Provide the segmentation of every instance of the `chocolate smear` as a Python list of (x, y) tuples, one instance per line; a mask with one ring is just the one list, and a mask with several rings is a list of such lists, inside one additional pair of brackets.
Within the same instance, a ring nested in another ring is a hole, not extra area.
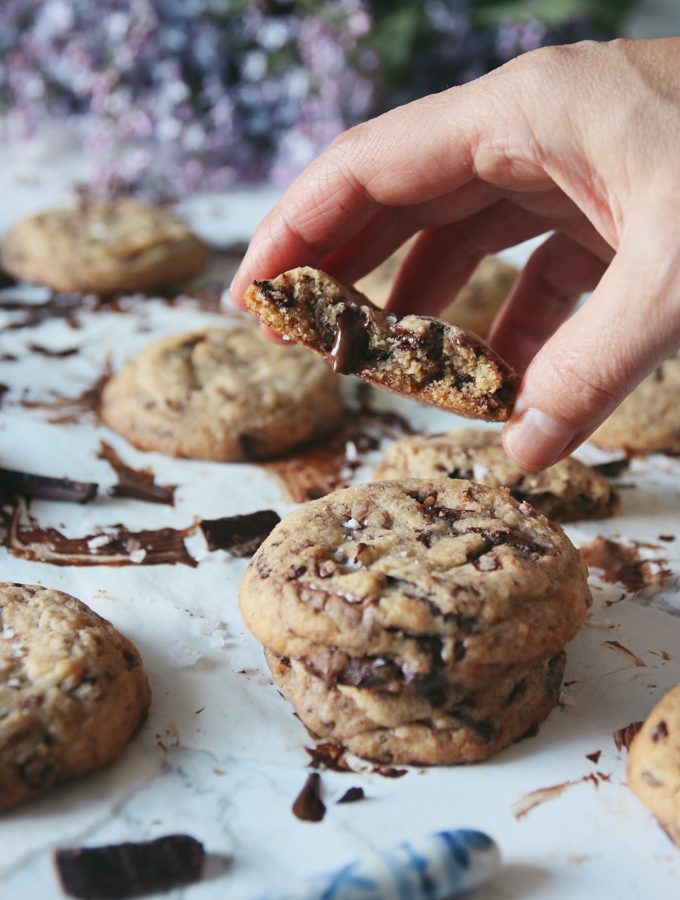
[(54, 358), (59, 359), (68, 358), (79, 353), (79, 347), (71, 347), (60, 350), (56, 350), (45, 347), (36, 343), (29, 343), (27, 347), (31, 352), (49, 358)]
[(19, 496), (28, 499), (39, 499), (78, 503), (85, 503), (91, 501), (96, 495), (98, 487), (97, 483), (73, 481), (67, 478), (58, 478), (0, 468), (0, 497), (4, 499)]
[(591, 465), (590, 468), (607, 478), (615, 478), (619, 476), (630, 467), (630, 458), (623, 458), (617, 460)]
[(107, 493), (111, 496), (128, 498), (148, 502), (174, 506), (174, 495), (177, 485), (160, 485), (156, 483), (154, 473), (150, 468), (136, 469), (123, 462), (116, 450), (105, 441), (101, 441), (98, 457), (108, 462), (115, 472), (118, 478), (118, 483), (108, 488)]
[(634, 666), (639, 667), (646, 667), (646, 663), (639, 656), (616, 640), (608, 640), (601, 643), (605, 646), (625, 656), (633, 662)]
[(67, 566), (86, 566), (103, 565), (110, 566), (180, 564), (196, 567), (197, 563), (187, 550), (183, 539), (195, 531), (196, 526), (192, 525), (185, 529), (164, 528), (153, 530), (130, 531), (123, 525), (115, 525), (105, 531), (99, 531), (80, 537), (67, 537), (55, 528), (40, 526), (34, 518), (26, 515), (25, 503), (19, 499), (10, 515), (6, 515), (6, 531), (2, 542), (10, 554), (16, 557)]
[(74, 397), (57, 396), (51, 400), (35, 400), (24, 398), (20, 402), (21, 407), (29, 409), (43, 409), (48, 411), (47, 421), (53, 424), (74, 424), (80, 421), (83, 416), (90, 415), (98, 415), (101, 402), (101, 394), (112, 373), (110, 363), (107, 359), (104, 370), (94, 383)]
[(633, 740), (642, 727), (643, 721), (635, 721), (615, 731), (612, 736), (617, 750), (625, 749), (628, 750)]
[(363, 799), (365, 799), (365, 793), (362, 787), (351, 787), (338, 799), (337, 804), (353, 803)]
[(320, 796), (320, 777), (318, 773), (311, 773), (307, 778), (303, 787), (294, 802), (292, 808), (293, 814), (299, 819), (304, 821), (317, 822), (323, 820), (326, 810), (326, 808)]
[(397, 414), (364, 409), (348, 411), (346, 423), (334, 434), (311, 445), (276, 459), (261, 464), (264, 469), (276, 475), (282, 484), (289, 500), (300, 503), (322, 497), (349, 484), (355, 471), (362, 464), (364, 455), (378, 448), (385, 437), (394, 438), (415, 433), (407, 421)]
[(665, 559), (643, 559), (639, 554), (640, 543), (634, 541), (624, 544), (599, 536), (591, 544), (580, 547), (580, 552), (587, 565), (603, 572), (602, 579), (608, 583), (622, 583), (630, 592), (636, 592), (644, 588), (656, 586), (668, 579), (672, 574)]
[(205, 859), (203, 844), (188, 835), (175, 834), (144, 842), (92, 847), (58, 849), (53, 852), (53, 859), (62, 889), (67, 896), (78, 898), (128, 898), (169, 890), (193, 883), (200, 879)]
[(200, 522), (200, 528), (206, 539), (210, 551), (227, 550), (232, 556), (239, 557), (251, 556), (274, 528), (281, 520), (278, 514), (272, 510), (262, 510), (244, 515), (238, 515), (213, 519), (205, 519)]
[(611, 776), (598, 772), (588, 774), (579, 778), (532, 791), (523, 796), (513, 805), (512, 810), (514, 817), (519, 820), (527, 816), (532, 810), (546, 802), (555, 799), (560, 796), (568, 789), (580, 783), (590, 783), (599, 788), (600, 783), (609, 781)]

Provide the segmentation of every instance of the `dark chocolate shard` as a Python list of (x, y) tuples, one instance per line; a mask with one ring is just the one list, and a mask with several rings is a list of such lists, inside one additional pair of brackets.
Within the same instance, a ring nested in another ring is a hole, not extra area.
[(0, 407), (2, 406), (4, 395), (9, 392), (10, 388), (7, 384), (1, 383), (0, 384)]
[(19, 496), (29, 499), (40, 499), (79, 503), (85, 503), (91, 501), (96, 496), (98, 484), (90, 482), (80, 482), (65, 478), (58, 478), (0, 468), (0, 496), (5, 497)]
[(630, 467), (630, 459), (626, 457), (625, 458), (597, 464), (593, 464), (590, 468), (607, 478), (615, 478), (619, 476)]
[(365, 799), (365, 793), (362, 787), (352, 787), (347, 790), (337, 802), (339, 804), (350, 803)]
[(59, 350), (55, 350), (36, 343), (30, 343), (26, 346), (31, 352), (48, 358), (62, 359), (71, 357), (79, 352), (79, 347), (70, 347)]
[(307, 778), (303, 787), (294, 802), (292, 808), (293, 814), (299, 819), (304, 821), (317, 822), (322, 820), (326, 812), (326, 808), (320, 796), (320, 777), (318, 773), (311, 773)]
[(201, 843), (188, 835), (176, 834), (146, 842), (79, 848), (57, 849), (52, 855), (62, 889), (67, 896), (78, 898), (128, 898), (169, 890), (196, 882), (200, 879), (205, 859), (205, 851)]
[(612, 736), (617, 750), (625, 749), (629, 749), (633, 740), (642, 727), (643, 721), (635, 721), (615, 731)]
[(240, 557), (251, 556), (274, 528), (281, 520), (278, 514), (272, 510), (261, 510), (249, 514), (202, 520), (200, 524), (200, 528), (204, 535), (211, 551), (220, 550), (226, 550), (233, 556)]
[(176, 490), (176, 485), (161, 485), (156, 483), (153, 471), (149, 468), (135, 469), (124, 462), (114, 448), (105, 441), (101, 441), (98, 457), (107, 461), (114, 470), (118, 478), (118, 483), (108, 488), (107, 492), (110, 496), (121, 497), (154, 503), (174, 505), (174, 494)]

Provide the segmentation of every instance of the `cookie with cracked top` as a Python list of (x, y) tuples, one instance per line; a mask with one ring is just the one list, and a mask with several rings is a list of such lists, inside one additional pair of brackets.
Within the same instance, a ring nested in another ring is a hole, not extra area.
[(319, 270), (305, 267), (291, 270), (273, 279), (253, 283), (245, 294), (247, 307), (275, 331), (323, 355), (337, 372), (355, 375), (378, 386), (465, 416), (500, 421), (508, 419), (514, 401), (518, 380), (513, 370), (476, 335), (438, 319), (411, 315), (398, 319), (376, 306), (362, 294)]
[(212, 328), (178, 334), (149, 344), (106, 385), (102, 394), (101, 415), (103, 421), (139, 448), (187, 458), (233, 461), (273, 457), (335, 429), (345, 413), (339, 390), (339, 380), (322, 362), (298, 347), (283, 347), (266, 340), (250, 322), (229, 328)]
[(390, 445), (374, 473), (376, 478), (383, 480), (444, 477), (469, 479), (493, 487), (506, 486), (517, 500), (526, 500), (547, 517), (559, 521), (600, 518), (613, 515), (620, 505), (619, 497), (604, 477), (580, 461), (569, 457), (541, 472), (529, 472), (522, 469), (504, 454), (499, 432), (479, 429), (460, 429), (443, 434), (417, 435), (399, 440)]
[(677, 400), (680, 395), (680, 354), (675, 354), (663, 363), (623, 400), (621, 404), (590, 437), (593, 442), (605, 448), (626, 450), (632, 452), (659, 452), (671, 454), (680, 454), (680, 405)]
[(543, 663), (476, 689), (448, 685), (428, 694), (412, 692), (393, 693), (335, 683), (330, 685), (309, 670), (303, 661), (284, 657), (267, 650), (265, 656), (274, 679), (314, 737), (340, 744), (351, 752), (382, 764), (439, 765), (481, 762), (528, 734), (532, 735), (556, 704), (566, 659), (564, 652)]
[(18, 223), (7, 233), (0, 255), (3, 268), (18, 279), (44, 285), (58, 291), (103, 294), (140, 291), (161, 286), (169, 286), (193, 277), (203, 268), (207, 255), (206, 248), (184, 223), (168, 210), (149, 206), (131, 198), (109, 201), (92, 201), (75, 208), (53, 210), (33, 216)]
[(316, 654), (320, 646), (355, 657), (379, 657), (392, 665), (400, 678), (414, 681), (440, 676), (450, 683), (479, 684), (538, 664), (558, 653), (583, 623), (591, 601), (585, 563), (559, 526), (536, 512), (529, 504), (516, 502), (506, 490), (455, 479), (411, 480), (357, 485), (312, 502), (288, 514), (263, 543), (250, 562), (241, 587), (241, 608), (247, 626), (264, 645), (284, 656), (303, 657)]
[(629, 786), (636, 795), (653, 813), (672, 841), (680, 847), (680, 684), (668, 692), (653, 709), (632, 742), (629, 751), (627, 767), (627, 778)]
[(134, 645), (109, 623), (71, 595), (36, 585), (0, 583), (0, 809), (4, 809), (43, 793), (58, 784), (104, 766), (118, 757), (146, 715), (150, 701), (150, 691), (140, 656)]

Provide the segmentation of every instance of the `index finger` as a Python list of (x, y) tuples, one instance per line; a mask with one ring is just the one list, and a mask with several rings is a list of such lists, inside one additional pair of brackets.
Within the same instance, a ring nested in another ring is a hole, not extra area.
[[(244, 291), (253, 280), (272, 277), (298, 265), (316, 265), (358, 233), (382, 206), (398, 207), (421, 203), (449, 192), (476, 178), (506, 186), (520, 187), (515, 170), (507, 173), (510, 145), (516, 160), (519, 147), (533, 147), (526, 118), (517, 111), (513, 77), (499, 78), (498, 71), (473, 83), (418, 100), (350, 130), (339, 138), (297, 178), (259, 226), (231, 286), (232, 299), (240, 306)], [(544, 173), (522, 167), (522, 182), (546, 179)]]

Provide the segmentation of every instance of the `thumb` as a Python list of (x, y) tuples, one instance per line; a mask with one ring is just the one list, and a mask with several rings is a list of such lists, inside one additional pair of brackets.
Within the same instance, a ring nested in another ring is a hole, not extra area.
[(523, 468), (534, 470), (545, 468), (571, 452), (586, 439), (639, 382), (680, 346), (680, 278), (677, 265), (680, 246), (669, 246), (669, 231), (663, 236), (647, 224), (646, 234), (638, 240), (624, 240), (618, 252), (592, 295), (573, 317), (562, 325), (534, 357), (524, 376), (513, 414), (504, 431), (503, 440), (506, 452)]

